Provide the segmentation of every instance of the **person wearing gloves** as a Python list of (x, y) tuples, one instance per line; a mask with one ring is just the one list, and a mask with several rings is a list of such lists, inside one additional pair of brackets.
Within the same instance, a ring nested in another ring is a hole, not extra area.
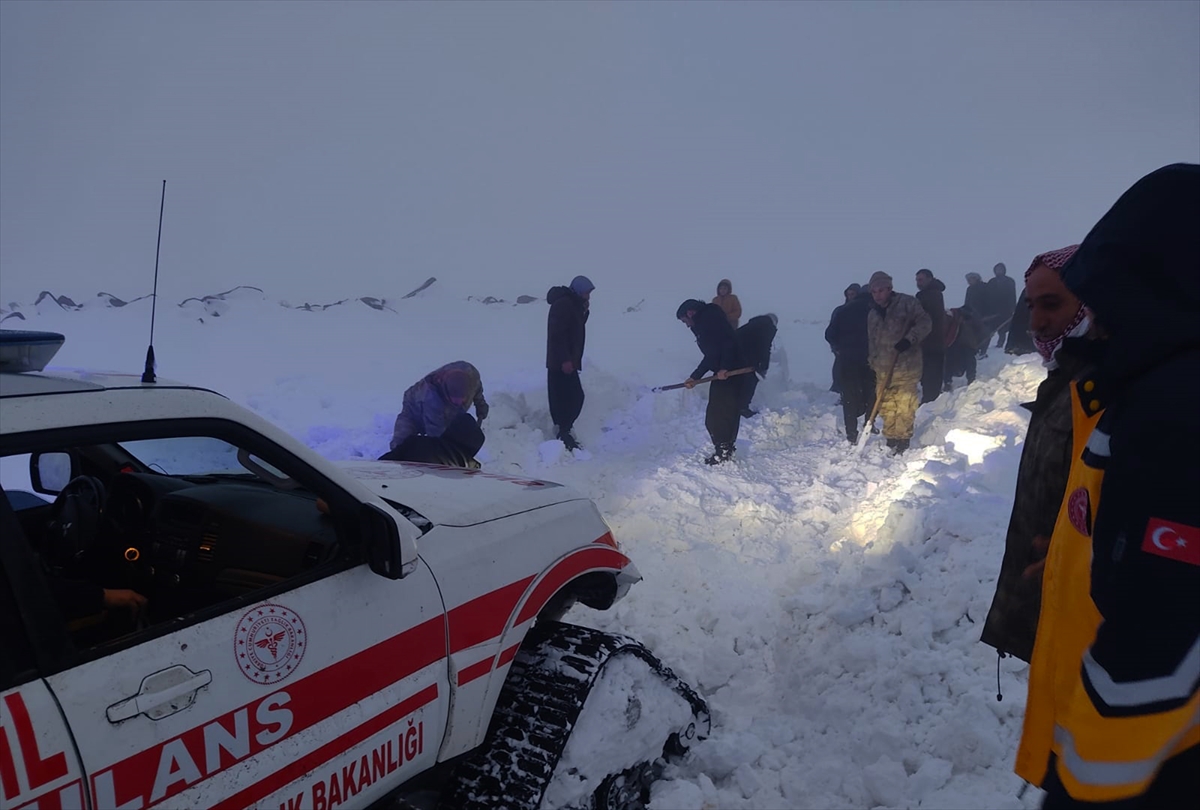
[(701, 362), (683, 384), (690, 389), (709, 372), (715, 372), (715, 378), (711, 383), (705, 421), (706, 428), (714, 445), (714, 453), (705, 459), (706, 464), (715, 465), (732, 460), (740, 427), (743, 376), (730, 377), (728, 373), (743, 366), (735, 332), (721, 307), (711, 303), (707, 304), (695, 299), (688, 299), (679, 306), (676, 314), (678, 319), (691, 330), (703, 355)]
[(887, 444), (896, 455), (902, 453), (909, 448), (914, 429), (915, 414), (919, 404), (918, 387), (923, 371), (921, 343), (933, 330), (930, 317), (920, 303), (912, 296), (894, 291), (891, 277), (882, 271), (872, 274), (869, 285), (872, 304), (867, 320), (869, 362), (876, 376), (879, 410), (884, 419), (883, 432)]
[(489, 407), (484, 397), (480, 374), (476, 367), (465, 361), (455, 361), (434, 370), (405, 391), (402, 402), (402, 409), (395, 420), (390, 449), (394, 450), (412, 436), (440, 437), (455, 418), (474, 405), (477, 421), (481, 424), (488, 414)]

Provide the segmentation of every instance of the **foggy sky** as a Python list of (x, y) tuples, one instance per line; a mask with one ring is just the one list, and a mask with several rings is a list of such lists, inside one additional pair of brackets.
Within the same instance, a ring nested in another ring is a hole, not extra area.
[(1004, 261), (1018, 277), (1034, 254), (1076, 242), (1132, 181), (1163, 163), (1200, 160), (1200, 2), (907, 2), (387, 3), (383, 2), (39, 3), (0, 1), (0, 299), (29, 301), (42, 288), (84, 299), (102, 290), (127, 298), (150, 291), (161, 180), (168, 180), (159, 293), (172, 301), (245, 283), (294, 300), (402, 294), (431, 275), (483, 295), (538, 294), (580, 272), (593, 277), (599, 295), (711, 295), (717, 279), (728, 275), (745, 300), (786, 296), (826, 315), (845, 285), (886, 269), (910, 292), (914, 270), (929, 266), (949, 285), (948, 306), (961, 303), (964, 273)]

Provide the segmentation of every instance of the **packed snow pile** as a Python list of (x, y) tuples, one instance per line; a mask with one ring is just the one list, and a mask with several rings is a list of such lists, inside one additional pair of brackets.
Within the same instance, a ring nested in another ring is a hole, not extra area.
[[(845, 439), (835, 395), (828, 392), (831, 355), (821, 336), (825, 324), (775, 302), (746, 310), (780, 312), (775, 362), (755, 401), (761, 414), (743, 422), (735, 464), (705, 467), (704, 390), (651, 393), (651, 386), (683, 380), (699, 358), (691, 335), (672, 318), (677, 302), (594, 299), (582, 379), (588, 397), (576, 430), (587, 456), (553, 452), (545, 388), (545, 304), (482, 306), (431, 287), (417, 299), (395, 301), (395, 313), (363, 307), (300, 311), (243, 299), (203, 325), (172, 306), (174, 318), (159, 310), (155, 345), (160, 375), (214, 388), (261, 413), (332, 459), (374, 458), (385, 451), (403, 389), (444, 362), (465, 358), (479, 367), (491, 409), (481, 461), (486, 469), (572, 484), (594, 500), (646, 579), (606, 614), (575, 607), (565, 620), (634, 636), (706, 697), (713, 712), (713, 735), (654, 787), (653, 808), (1035, 808), (1041, 796), (1011, 772), (1024, 709), (1026, 666), (1010, 658), (999, 663), (1003, 702), (996, 700), (997, 655), (978, 641), (998, 572), (1027, 416), (1018, 404), (1031, 398), (1044, 373), (1036, 358), (993, 354), (980, 364), (979, 380), (919, 409), (912, 450), (893, 458), (876, 435), (860, 456)], [(120, 308), (26, 310), (21, 327), (66, 333), (56, 364), (138, 371), (145, 352), (147, 302)], [(604, 723), (579, 727), (578, 750), (603, 751)], [(626, 712), (629, 695), (613, 690), (614, 711)]]

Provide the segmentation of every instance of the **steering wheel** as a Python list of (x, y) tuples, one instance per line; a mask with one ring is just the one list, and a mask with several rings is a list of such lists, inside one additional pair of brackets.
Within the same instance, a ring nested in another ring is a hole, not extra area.
[(52, 564), (58, 566), (69, 566), (79, 561), (95, 544), (99, 535), (99, 526), (106, 497), (106, 489), (102, 481), (93, 476), (81, 475), (71, 480), (58, 494), (51, 507), (51, 514), (46, 535), (46, 555)]

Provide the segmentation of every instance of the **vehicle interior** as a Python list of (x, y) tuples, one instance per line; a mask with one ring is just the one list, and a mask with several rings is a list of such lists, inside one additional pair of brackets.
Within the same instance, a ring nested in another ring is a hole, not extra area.
[[(39, 559), (77, 647), (96, 646), (140, 629), (172, 622), (220, 604), (283, 583), (336, 559), (344, 545), (326, 502), (269, 463), (222, 440), (203, 436), (93, 444), (50, 449), (28, 455), (31, 489), (53, 499), (49, 502), (28, 492), (5, 489), (24, 534)], [(73, 589), (96, 593), (96, 589), (130, 589), (147, 598), (145, 608), (135, 611), (111, 609), (83, 614), (73, 600), (59, 597)]]

